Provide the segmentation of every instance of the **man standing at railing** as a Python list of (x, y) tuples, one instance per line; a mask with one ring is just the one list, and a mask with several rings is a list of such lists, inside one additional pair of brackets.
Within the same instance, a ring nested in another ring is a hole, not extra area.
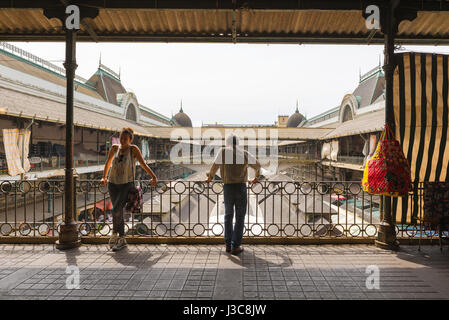
[[(223, 183), (225, 211), (224, 220), (224, 235), (226, 247), (226, 252), (236, 255), (243, 251), (241, 244), (243, 235), (244, 221), (247, 208), (247, 190), (246, 183), (248, 180), (248, 165), (256, 171), (254, 179), (250, 181), (250, 184), (257, 182), (260, 174), (261, 165), (254, 156), (238, 147), (239, 141), (237, 136), (232, 134), (226, 138), (226, 146), (219, 151), (210, 170), (206, 183), (211, 182), (219, 168)], [(235, 224), (233, 226), (234, 210), (235, 205)]]

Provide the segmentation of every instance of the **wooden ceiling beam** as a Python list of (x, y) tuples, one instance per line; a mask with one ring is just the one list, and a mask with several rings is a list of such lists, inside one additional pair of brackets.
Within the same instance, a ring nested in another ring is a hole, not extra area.
[[(248, 34), (247, 36), (237, 35), (236, 43), (262, 43), (285, 44), (366, 44), (370, 33), (357, 35), (351, 34), (316, 34), (312, 33), (296, 34), (274, 34)], [(233, 43), (232, 35), (198, 35), (188, 34), (184, 35), (176, 34), (135, 34), (131, 33), (123, 34), (98, 34), (98, 42), (167, 42), (190, 43)], [(64, 41), (64, 34), (50, 34), (28, 33), (12, 34), (0, 34), (0, 41), (27, 41), (50, 42), (57, 42)], [(449, 37), (445, 36), (438, 37), (428, 36), (404, 36), (398, 35), (396, 39), (396, 44), (411, 45), (449, 45)], [(369, 44), (383, 44), (384, 40), (382, 33), (378, 32), (369, 39)], [(91, 36), (87, 33), (80, 32), (77, 37), (77, 42), (92, 42)]]

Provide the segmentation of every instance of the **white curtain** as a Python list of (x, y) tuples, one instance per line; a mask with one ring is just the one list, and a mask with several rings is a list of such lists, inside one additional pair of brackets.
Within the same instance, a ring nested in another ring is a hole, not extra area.
[(144, 159), (149, 158), (150, 155), (148, 141), (143, 139), (141, 142), (141, 149), (142, 155)]
[(321, 153), (321, 159), (330, 159), (331, 149), (331, 144), (329, 143), (323, 143)]
[(331, 149), (330, 158), (331, 160), (336, 161), (338, 160), (339, 144), (338, 140), (333, 140), (331, 143)]
[[(13, 176), (27, 172), (30, 170), (30, 163), (28, 158), (29, 150), (29, 144), (31, 131), (23, 129), (3, 129), (3, 140), (6, 158), (8, 166), (8, 174)], [(22, 164), (22, 153), (23, 155), (23, 167)]]

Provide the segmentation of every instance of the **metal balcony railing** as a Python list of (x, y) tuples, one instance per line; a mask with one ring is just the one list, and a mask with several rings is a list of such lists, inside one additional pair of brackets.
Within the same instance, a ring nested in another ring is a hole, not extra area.
[[(262, 181), (247, 187), (248, 201), (244, 237), (305, 237), (358, 238), (376, 238), (380, 220), (379, 197), (367, 194), (361, 190), (360, 182), (318, 182)], [(199, 181), (179, 181), (161, 181), (157, 187), (150, 187), (147, 181), (141, 181), (144, 197), (142, 213), (124, 213), (126, 235), (132, 237), (223, 237), (224, 217), (223, 186), (221, 182), (213, 182), (209, 184)], [(0, 181), (0, 237), (34, 237), (57, 236), (64, 212), (64, 180), (44, 180), (40, 181)], [(99, 181), (75, 179), (75, 208), (74, 219), (77, 223), (80, 235), (87, 237), (104, 237), (112, 234), (112, 207), (106, 186), (100, 185)], [(415, 237), (419, 234), (417, 225), (396, 225), (398, 237)], [(413, 198), (422, 197), (422, 192), (409, 195)]]

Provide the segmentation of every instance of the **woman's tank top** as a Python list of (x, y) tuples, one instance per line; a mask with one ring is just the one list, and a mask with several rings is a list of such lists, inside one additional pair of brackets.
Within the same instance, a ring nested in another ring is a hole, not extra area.
[(120, 144), (115, 153), (112, 163), (112, 166), (109, 175), (109, 182), (116, 184), (122, 184), (135, 181), (134, 180), (133, 172), (135, 172), (135, 161), (132, 155), (132, 144), (126, 151), (122, 152)]

